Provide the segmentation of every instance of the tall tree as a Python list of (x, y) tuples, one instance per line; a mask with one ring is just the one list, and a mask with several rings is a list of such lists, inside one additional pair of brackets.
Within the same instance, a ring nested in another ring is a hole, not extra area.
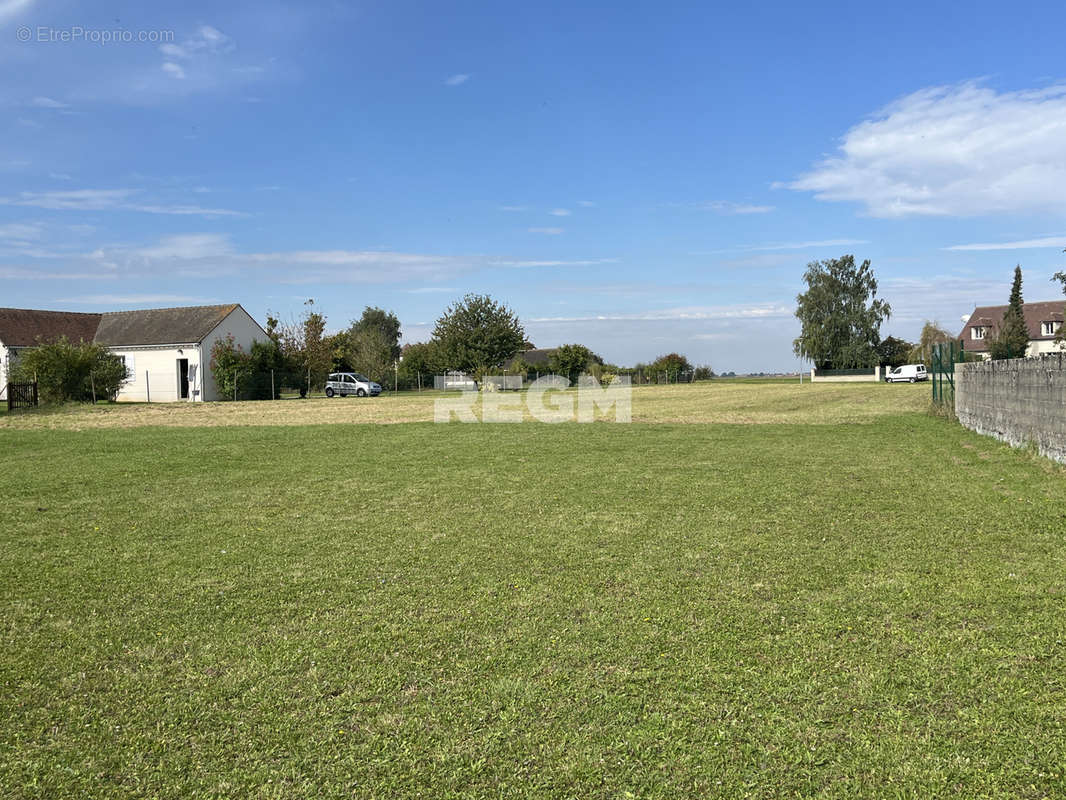
[(402, 360), (399, 371), (401, 379), (405, 380), (408, 385), (417, 385), (421, 382), (430, 383), (432, 375), (437, 374), (443, 370), (438, 344), (434, 341), (408, 344), (402, 350)]
[(375, 326), (369, 326), (349, 333), (345, 356), (352, 369), (364, 374), (375, 381), (384, 384), (393, 373), (395, 361), (391, 344), (381, 329)]
[(395, 313), (386, 311), (380, 308), (367, 306), (364, 310), (359, 320), (353, 321), (349, 329), (349, 336), (354, 338), (369, 331), (377, 331), (381, 337), (373, 337), (375, 341), (384, 341), (388, 348), (388, 358), (390, 362), (396, 360), (401, 355), (401, 348), (399, 343), (401, 336), (401, 324)]
[[(1062, 284), (1064, 293), (1066, 293), (1066, 271), (1059, 271), (1054, 274), (1052, 280), (1058, 281)], [(1066, 324), (1064, 324), (1060, 327), (1055, 341), (1062, 341), (1066, 340)], [(1062, 252), (1066, 253), (1066, 249)]]
[(1022, 271), (1019, 264), (1015, 269), (1008, 305), (1001, 324), (987, 342), (989, 354), (992, 359), (1020, 358), (1025, 356), (1029, 341), (1029, 332), (1024, 317), (1024, 307), (1022, 293)]
[(811, 360), (816, 367), (852, 368), (874, 366), (878, 360), (876, 348), (880, 341), (880, 324), (891, 316), (891, 308), (887, 302), (876, 297), (877, 283), (868, 259), (856, 268), (853, 254), (841, 258), (809, 263), (804, 276), (808, 289), (796, 297), (798, 305), (795, 314), (801, 323), (801, 334), (794, 342), (794, 351), (798, 356)]
[(889, 335), (878, 344), (876, 349), (880, 364), (884, 366), (897, 367), (908, 363), (909, 354), (916, 346), (912, 343)]
[(459, 370), (477, 375), (498, 367), (521, 350), (525, 341), (525, 333), (517, 315), (504, 304), (495, 302), (489, 295), (467, 294), (464, 298), (452, 304), (436, 322), (434, 333), (447, 368)]
[(284, 325), (274, 325), (268, 332), (278, 343), (284, 357), (300, 375), (298, 385), (303, 392), (317, 384), (323, 383), (332, 366), (333, 358), (332, 342), (324, 335), (326, 320), (325, 316), (314, 309), (314, 300), (310, 299), (305, 302), (305, 310), (300, 319)]
[(908, 353), (908, 363), (924, 363), (928, 368), (932, 366), (932, 350), (935, 345), (950, 341), (954, 338), (950, 333), (939, 326), (936, 322), (927, 320), (924, 324), (918, 341)]

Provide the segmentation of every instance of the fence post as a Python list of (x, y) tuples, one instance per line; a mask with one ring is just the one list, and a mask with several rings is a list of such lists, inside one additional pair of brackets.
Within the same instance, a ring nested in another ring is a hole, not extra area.
[(276, 399), (275, 394), (275, 388), (274, 371), (275, 370), (271, 369), (271, 384), (272, 394), (271, 398), (272, 400)]
[(146, 400), (150, 405), (150, 384), (149, 373), (146, 369), (145, 373), (146, 379)]
[(234, 368), (233, 379), (234, 384), (233, 395), (233, 400), (236, 401), (237, 397), (237, 372)]
[(92, 396), (93, 403), (95, 406), (96, 402), (95, 385), (94, 378), (92, 372), (90, 372), (90, 377)]

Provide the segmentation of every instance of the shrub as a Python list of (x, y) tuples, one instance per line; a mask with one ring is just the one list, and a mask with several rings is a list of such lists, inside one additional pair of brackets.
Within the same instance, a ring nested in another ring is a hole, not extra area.
[(564, 344), (557, 348), (549, 360), (549, 367), (551, 371), (567, 378), (573, 384), (580, 374), (586, 371), (590, 365), (598, 362), (591, 350), (581, 344)]
[(252, 360), (234, 340), (233, 334), (228, 334), (225, 338), (216, 340), (211, 350), (210, 368), (218, 391), (222, 400), (234, 400), (238, 389), (246, 385), (252, 373)]
[(51, 341), (39, 341), (36, 346), (23, 352), (12, 367), (12, 380), (16, 382), (37, 381), (41, 403), (54, 404), (70, 401), (90, 401), (94, 395), (98, 398), (113, 399), (127, 378), (127, 371), (121, 359), (102, 346), (86, 342), (71, 343), (65, 336)]
[(690, 363), (685, 356), (677, 353), (670, 353), (661, 356), (655, 360), (652, 364), (647, 367), (647, 371), (653, 378), (657, 377), (659, 373), (665, 373), (669, 380), (676, 380), (678, 374), (691, 371), (692, 367)]

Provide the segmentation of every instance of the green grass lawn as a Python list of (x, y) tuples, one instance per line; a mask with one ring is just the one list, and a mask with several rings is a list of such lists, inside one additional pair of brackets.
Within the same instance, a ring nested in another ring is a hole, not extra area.
[(1051, 797), (1066, 794), (1066, 497), (1064, 469), (919, 412), (887, 412), (862, 424), (349, 425), (0, 431), (2, 649), (0, 653), (0, 795), (7, 797), (785, 797)]

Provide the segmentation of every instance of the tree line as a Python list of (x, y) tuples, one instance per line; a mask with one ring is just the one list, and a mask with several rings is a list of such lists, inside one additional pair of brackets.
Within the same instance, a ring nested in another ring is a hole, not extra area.
[[(891, 336), (881, 339), (880, 327), (893, 313), (890, 304), (876, 295), (878, 287), (869, 259), (856, 266), (854, 255), (845, 255), (840, 258), (809, 263), (804, 276), (807, 289), (797, 296), (796, 316), (801, 324), (801, 334), (792, 342), (795, 355), (810, 361), (819, 369), (846, 369), (882, 366), (895, 367), (910, 363), (930, 364), (935, 345), (953, 340), (954, 336), (934, 322), (926, 320), (917, 343)], [(1029, 341), (1029, 332), (1025, 322), (1022, 292), (1022, 271), (1020, 265), (1015, 267), (1007, 306), (1002, 319), (985, 341), (990, 357), (995, 359), (1024, 357)], [(1061, 282), (1066, 293), (1066, 272), (1059, 272), (1051, 279)], [(1058, 340), (1066, 339), (1066, 325), (1059, 331)]]
[(534, 349), (515, 311), (488, 295), (468, 294), (448, 306), (435, 323), (430, 340), (401, 346), (401, 324), (395, 313), (370, 306), (345, 329), (333, 334), (326, 334), (327, 319), (309, 299), (301, 316), (283, 324), (278, 314), (268, 314), (266, 330), (269, 340), (255, 343), (247, 354), (229, 338), (218, 341), (211, 354), (211, 371), (223, 398), (259, 399), (277, 396), (282, 387), (305, 394), (320, 387), (331, 372), (357, 372), (387, 387), (410, 389), (428, 384), (433, 375), (459, 371), (478, 380), (490, 374), (509, 374), (531, 379), (540, 371), (566, 376), (572, 383), (583, 373), (605, 382), (617, 375), (665, 375), (674, 382), (684, 375), (696, 380), (714, 377), (709, 366), (694, 367), (683, 354), (667, 353), (650, 363), (627, 367), (609, 364), (585, 345), (574, 343), (555, 348), (544, 367), (523, 360), (522, 353)]

